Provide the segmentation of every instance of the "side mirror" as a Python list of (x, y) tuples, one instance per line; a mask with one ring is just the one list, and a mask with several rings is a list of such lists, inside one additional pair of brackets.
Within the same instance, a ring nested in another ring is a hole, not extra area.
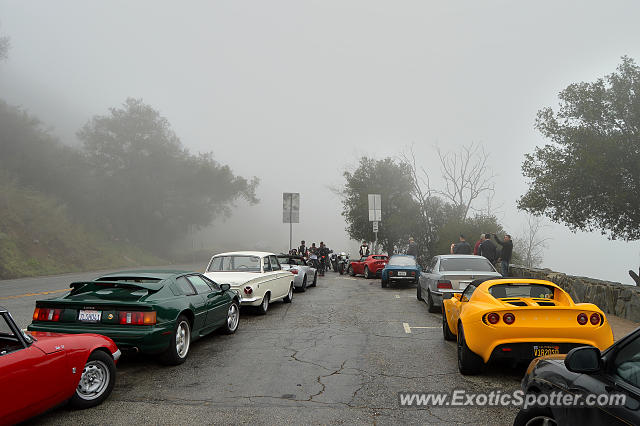
[(230, 284), (221, 284), (220, 287), (222, 291), (226, 291), (230, 290), (231, 287)]
[(566, 368), (570, 371), (577, 373), (595, 373), (601, 370), (601, 354), (598, 348), (590, 346), (585, 346), (572, 349), (566, 356), (564, 361)]

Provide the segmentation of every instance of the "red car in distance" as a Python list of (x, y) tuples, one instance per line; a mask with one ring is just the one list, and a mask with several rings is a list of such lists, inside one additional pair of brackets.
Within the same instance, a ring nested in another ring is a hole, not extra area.
[(346, 272), (352, 276), (359, 275), (364, 275), (364, 277), (368, 279), (380, 276), (382, 271), (388, 262), (388, 256), (384, 255), (370, 255), (359, 260), (351, 261)]
[[(29, 334), (20, 330), (7, 310), (0, 306), (0, 389), (2, 389), (2, 400), (0, 404), (0, 424), (12, 424), (20, 422), (43, 412), (66, 401), (74, 408), (88, 408), (98, 405), (110, 395), (115, 383), (115, 365), (121, 353), (110, 338), (93, 334), (63, 334), (44, 332), (33, 332)], [(53, 316), (61, 314), (57, 309), (52, 309), (47, 314)]]

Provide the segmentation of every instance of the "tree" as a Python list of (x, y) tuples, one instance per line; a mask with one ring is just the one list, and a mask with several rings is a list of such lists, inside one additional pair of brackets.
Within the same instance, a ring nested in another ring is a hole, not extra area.
[(347, 223), (346, 230), (351, 238), (357, 240), (373, 240), (374, 236), (371, 223), (368, 219), (368, 194), (381, 194), (382, 210), (382, 219), (378, 234), (378, 239), (387, 253), (392, 254), (396, 246), (405, 241), (416, 231), (416, 223), (415, 219), (419, 214), (419, 207), (411, 195), (413, 183), (409, 168), (406, 163), (397, 162), (390, 158), (379, 160), (366, 157), (361, 157), (358, 168), (353, 172), (344, 172), (346, 182), (342, 192), (343, 200), (343, 215)]
[(0, 36), (0, 61), (4, 60), (8, 57), (8, 53), (10, 46), (10, 40), (8, 36)]
[(91, 210), (87, 213), (100, 220), (103, 227), (110, 231), (113, 236), (128, 239), (154, 249), (170, 248), (170, 243), (173, 239), (185, 234), (189, 226), (202, 227), (207, 226), (219, 215), (228, 215), (235, 200), (241, 197), (252, 203), (256, 203), (255, 189), (258, 183), (256, 178), (249, 180), (234, 175), (229, 167), (218, 164), (210, 154), (192, 155), (185, 149), (166, 118), (141, 100), (128, 98), (121, 108), (111, 108), (108, 115), (94, 117), (78, 132), (91, 172), (89, 179), (94, 189), (86, 203)]
[(529, 190), (518, 200), (518, 207), (533, 214), (545, 215), (555, 222), (566, 224), (572, 230), (599, 231), (613, 239), (638, 240), (640, 236), (640, 69), (631, 58), (623, 57), (617, 71), (591, 83), (584, 82), (570, 85), (559, 94), (560, 104), (558, 111), (547, 108), (539, 110), (535, 127), (551, 142), (541, 148), (536, 148), (533, 154), (527, 154), (522, 166), (523, 174), (529, 181)]
[(522, 233), (514, 239), (514, 250), (518, 253), (518, 257), (521, 264), (528, 268), (535, 268), (540, 266), (544, 258), (544, 253), (548, 245), (549, 237), (544, 236), (543, 232), (545, 227), (542, 217), (528, 214), (527, 221), (523, 226)]

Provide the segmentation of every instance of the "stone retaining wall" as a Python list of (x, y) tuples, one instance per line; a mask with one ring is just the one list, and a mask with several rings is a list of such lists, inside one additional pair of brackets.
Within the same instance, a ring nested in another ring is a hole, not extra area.
[(510, 275), (513, 277), (532, 278), (548, 280), (553, 282), (568, 292), (576, 303), (585, 302), (594, 303), (606, 313), (611, 314), (636, 322), (640, 322), (640, 287), (590, 278), (573, 276), (545, 269), (531, 269), (515, 265), (510, 265)]

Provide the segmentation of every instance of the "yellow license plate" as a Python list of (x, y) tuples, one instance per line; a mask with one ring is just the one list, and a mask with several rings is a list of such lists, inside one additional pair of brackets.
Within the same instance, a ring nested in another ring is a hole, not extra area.
[(559, 354), (559, 346), (533, 346), (533, 353), (534, 357), (538, 357), (542, 356), (555, 354)]

